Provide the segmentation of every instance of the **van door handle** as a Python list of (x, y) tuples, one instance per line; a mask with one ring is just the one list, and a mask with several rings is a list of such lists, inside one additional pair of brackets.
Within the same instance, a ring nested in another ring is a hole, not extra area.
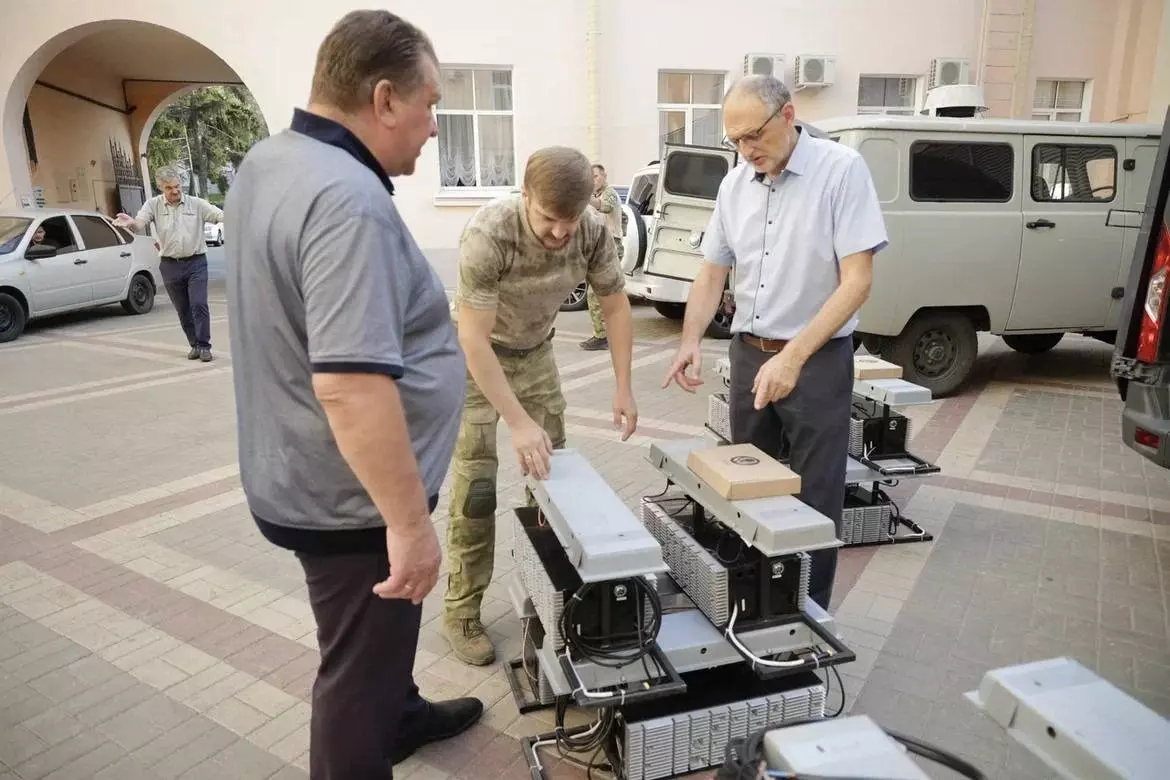
[(1055, 228), (1055, 223), (1046, 219), (1039, 219), (1039, 220), (1027, 222), (1025, 226), (1029, 229), (1048, 228)]
[(74, 265), (80, 265), (87, 264), (88, 261), (84, 259), (76, 259), (73, 261)]
[(131, 257), (133, 253), (129, 252), (122, 252), (121, 254), (120, 252), (120, 257), (124, 258)]

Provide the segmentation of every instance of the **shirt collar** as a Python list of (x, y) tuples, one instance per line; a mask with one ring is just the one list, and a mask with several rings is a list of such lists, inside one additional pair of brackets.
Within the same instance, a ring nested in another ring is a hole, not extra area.
[(294, 109), (293, 119), (290, 125), (290, 129), (326, 144), (344, 150), (376, 174), (391, 196), (395, 195), (394, 185), (372, 153), (353, 133), (338, 122), (301, 109)]
[[(790, 172), (796, 175), (804, 175), (808, 168), (812, 151), (810, 147), (811, 143), (808, 139), (800, 126), (796, 126), (797, 136), (797, 141), (790, 155), (787, 163), (781, 175), (785, 172)], [(769, 177), (764, 173), (756, 172), (752, 179), (757, 182), (763, 182)]]

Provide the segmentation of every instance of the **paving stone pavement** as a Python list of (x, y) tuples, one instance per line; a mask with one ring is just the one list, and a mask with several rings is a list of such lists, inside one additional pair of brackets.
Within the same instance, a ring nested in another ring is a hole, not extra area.
[[(172, 310), (162, 297), (155, 311), (137, 319), (109, 310), (36, 323), (20, 341), (0, 347), (0, 609), (0, 779), (306, 778), (308, 697), (316, 666), (315, 635), (299, 567), (291, 555), (267, 545), (249, 519), (237, 476), (230, 353), (220, 348), (212, 365), (189, 364)], [(961, 699), (989, 668), (1059, 655), (1076, 658), (1163, 714), (1170, 714), (1170, 480), (1120, 444), (1119, 402), (1107, 376), (1108, 347), (1071, 336), (1048, 356), (1021, 357), (988, 337), (970, 389), (960, 396), (912, 410), (915, 450), (943, 466), (943, 475), (891, 489), (904, 511), (937, 536), (933, 543), (842, 552), (834, 608), (841, 631), (859, 659), (843, 669), (846, 708), (956, 751), (998, 778), (1045, 778), (1046, 770)], [(706, 397), (658, 390), (679, 326), (637, 306), (636, 383), (641, 419), (638, 435), (622, 444), (609, 424), (609, 355), (581, 352), (575, 343), (589, 334), (586, 313), (561, 315), (555, 345), (569, 403), (568, 436), (631, 506), (664, 482), (644, 459), (650, 440), (702, 435)], [(430, 698), (475, 694), (488, 706), (482, 723), (460, 739), (424, 748), (395, 774), (416, 780), (525, 777), (518, 738), (550, 729), (548, 713), (518, 714), (499, 664), (480, 670), (457, 663), (437, 628), (441, 591), (427, 599), (415, 673)], [(483, 609), (501, 658), (514, 657), (521, 644), (520, 625), (509, 606), (503, 580), (511, 572), (509, 534), (498, 539), (497, 574)], [(505, 456), (500, 473), (502, 515), (522, 500), (520, 474)], [(212, 301), (214, 341), (226, 346), (228, 325), (221, 287)], [(584, 771), (546, 755), (549, 777), (584, 777)], [(706, 343), (709, 365), (726, 350), (724, 343)], [(435, 523), (444, 532), (446, 489)]]

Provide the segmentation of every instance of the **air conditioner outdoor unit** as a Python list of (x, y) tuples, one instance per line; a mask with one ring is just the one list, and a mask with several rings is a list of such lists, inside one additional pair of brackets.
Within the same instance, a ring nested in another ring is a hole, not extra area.
[(771, 76), (783, 80), (785, 60), (783, 55), (777, 54), (769, 54), (755, 53), (746, 55), (744, 61), (744, 76), (759, 75)]
[(931, 61), (929, 76), (929, 88), (965, 84), (970, 84), (970, 63), (967, 59), (944, 58), (936, 58)]
[(801, 55), (796, 57), (794, 62), (795, 86), (797, 90), (814, 88), (818, 89), (830, 86), (834, 83), (835, 67), (835, 58), (831, 56), (813, 55)]

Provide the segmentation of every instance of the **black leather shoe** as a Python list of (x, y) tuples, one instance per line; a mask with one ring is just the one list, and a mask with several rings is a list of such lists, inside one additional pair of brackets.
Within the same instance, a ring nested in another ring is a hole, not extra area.
[(210, 349), (206, 348), (201, 348), (199, 352), (199, 357), (200, 361), (205, 363), (213, 361), (213, 357)]
[(392, 764), (398, 764), (410, 757), (421, 747), (427, 744), (452, 738), (471, 728), (482, 716), (484, 709), (483, 702), (474, 698), (462, 698), (439, 702), (427, 702), (426, 709), (422, 715), (412, 718), (413, 722), (401, 731), (391, 753)]
[(192, 346), (187, 356), (187, 360), (195, 360), (199, 359), (200, 355), (200, 350), (198, 347)]

